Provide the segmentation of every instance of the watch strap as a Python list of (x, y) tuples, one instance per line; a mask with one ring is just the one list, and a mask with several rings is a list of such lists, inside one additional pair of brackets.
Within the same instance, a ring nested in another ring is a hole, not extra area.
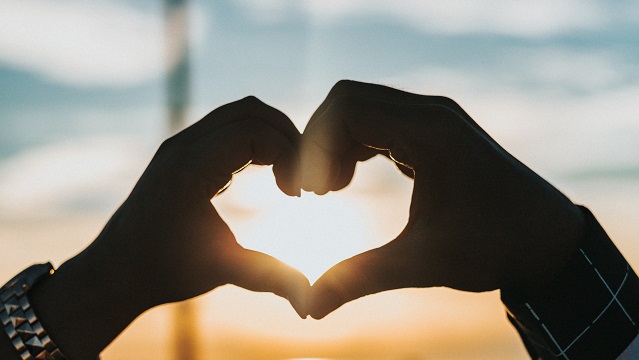
[(0, 320), (6, 333), (20, 356), (22, 360), (62, 360), (66, 359), (45, 331), (30, 304), (27, 294), (32, 287), (39, 281), (53, 273), (53, 267), (50, 263), (31, 265), (15, 277), (0, 289)]

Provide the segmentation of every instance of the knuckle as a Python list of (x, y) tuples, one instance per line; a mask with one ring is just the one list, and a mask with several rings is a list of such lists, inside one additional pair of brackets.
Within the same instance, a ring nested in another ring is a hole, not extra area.
[(161, 158), (163, 163), (170, 163), (176, 166), (181, 165), (188, 163), (188, 157), (186, 154), (186, 150), (178, 140), (177, 136), (172, 136), (174, 137), (169, 138), (162, 142), (156, 154), (156, 158)]
[(176, 141), (176, 136), (174, 136), (164, 140), (160, 145), (158, 149), (158, 153), (162, 153), (162, 154), (166, 153), (170, 153), (176, 146), (177, 140)]
[(263, 105), (264, 103), (255, 96), (254, 95), (250, 95), (240, 100), (241, 104), (251, 109), (254, 109), (258, 107)]
[(329, 96), (338, 96), (342, 95), (347, 94), (353, 90), (356, 86), (357, 82), (356, 82), (352, 80), (343, 79), (341, 80), (340, 80), (334, 85), (329, 93)]
[(163, 141), (159, 147), (154, 158), (155, 161), (165, 164), (168, 163), (180, 165), (182, 162), (184, 150), (183, 147), (180, 143), (176, 135)]
[(452, 110), (456, 111), (460, 109), (460, 107), (457, 102), (452, 99), (452, 98), (444, 96), (433, 96), (434, 103)]

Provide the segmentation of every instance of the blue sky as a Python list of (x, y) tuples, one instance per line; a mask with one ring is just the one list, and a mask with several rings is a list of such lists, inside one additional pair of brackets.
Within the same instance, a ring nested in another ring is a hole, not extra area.
[[(285, 111), (301, 128), (335, 81), (345, 78), (384, 83), (417, 92), (448, 95), (459, 101), (497, 140), (545, 175), (560, 181), (603, 176), (636, 178), (639, 165), (639, 109), (634, 105), (639, 95), (639, 5), (632, 1), (445, 1), (271, 1), (244, 0), (238, 1), (193, 1), (188, 12), (193, 74), (191, 122), (221, 104), (252, 94)], [(124, 195), (166, 133), (163, 80), (166, 70), (179, 54), (172, 54), (167, 64), (165, 57), (162, 1), (28, 1), (0, 3), (0, 159), (0, 194), (15, 194), (15, 203), (7, 202), (5, 213), (25, 205), (24, 214), (33, 212), (24, 199), (51, 194), (51, 213), (69, 208), (113, 207)], [(83, 165), (47, 170), (37, 164), (65, 161)], [(61, 179), (55, 191), (38, 178)], [(19, 184), (27, 183), (32, 195), (16, 193)], [(105, 179), (106, 190), (91, 180), (99, 176)], [(99, 191), (107, 195), (90, 201)], [(172, 23), (179, 24), (179, 15)]]

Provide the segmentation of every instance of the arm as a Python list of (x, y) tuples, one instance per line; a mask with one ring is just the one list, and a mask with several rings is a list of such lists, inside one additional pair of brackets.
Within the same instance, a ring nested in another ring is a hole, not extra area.
[[(530, 291), (542, 291), (567, 267), (583, 243), (590, 219), (562, 193), (511, 155), (491, 138), (458, 104), (447, 98), (413, 94), (382, 86), (348, 81), (338, 82), (312, 117), (304, 132), (301, 154), (302, 159), (298, 187), (321, 194), (341, 189), (350, 183), (356, 163), (380, 153), (393, 160), (401, 171), (415, 180), (408, 223), (397, 238), (385, 245), (348, 259), (334, 266), (312, 286), (310, 316), (320, 319), (347, 302), (369, 294), (398, 288), (444, 286), (465, 291), (486, 291), (499, 289), (505, 294), (517, 294), (524, 288)], [(306, 166), (312, 158), (314, 166)], [(592, 294), (578, 294), (587, 298)]]
[[(279, 187), (291, 195), (290, 185), (280, 175), (296, 155), (299, 132), (285, 115), (254, 98), (250, 97), (216, 109), (199, 122), (163, 143), (128, 198), (116, 212), (95, 241), (86, 249), (63, 264), (53, 275), (34, 287), (28, 295), (37, 315), (53, 340), (69, 359), (93, 359), (140, 314), (157, 305), (192, 298), (225, 284), (234, 284), (255, 291), (268, 291), (289, 299), (302, 316), (303, 295), (309, 287), (308, 280), (298, 271), (267, 255), (242, 248), (210, 202), (211, 198), (228, 184), (235, 172), (250, 162), (265, 165), (272, 164)], [(17, 358), (15, 352), (3, 334), (0, 343), (0, 358), (5, 359)]]
[(629, 344), (637, 338), (637, 323), (639, 316), (639, 278), (617, 249), (589, 210), (582, 208), (586, 221), (585, 233), (578, 249), (568, 263), (548, 285), (535, 291), (528, 291), (524, 289), (502, 291), (502, 299), (508, 310), (508, 318), (518, 331), (532, 358), (555, 359), (583, 359), (591, 358), (602, 359), (615, 359), (623, 352), (627, 359), (639, 356), (636, 349), (627, 349)]

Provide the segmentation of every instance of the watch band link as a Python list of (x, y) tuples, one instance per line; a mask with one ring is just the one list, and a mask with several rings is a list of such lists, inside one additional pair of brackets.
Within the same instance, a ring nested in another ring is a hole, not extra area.
[(65, 360), (66, 358), (59, 350), (44, 329), (33, 311), (26, 294), (32, 285), (42, 277), (47, 275), (52, 269), (51, 264), (40, 264), (31, 267), (24, 271), (26, 278), (20, 278), (21, 274), (5, 285), (0, 291), (0, 320), (6, 332), (22, 360)]

